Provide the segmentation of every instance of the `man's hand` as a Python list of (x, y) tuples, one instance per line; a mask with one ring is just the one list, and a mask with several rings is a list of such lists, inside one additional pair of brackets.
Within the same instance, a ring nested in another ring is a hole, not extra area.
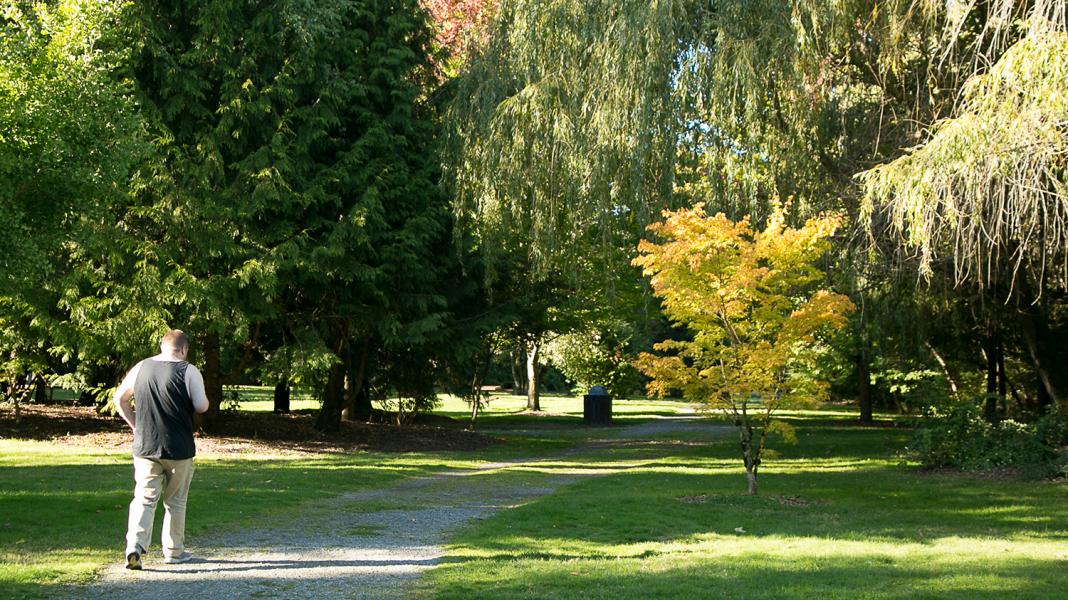
[(136, 429), (136, 415), (133, 407), (130, 401), (133, 398), (134, 386), (141, 364), (140, 362), (127, 373), (122, 382), (113, 395), (113, 402), (118, 412), (132, 430)]

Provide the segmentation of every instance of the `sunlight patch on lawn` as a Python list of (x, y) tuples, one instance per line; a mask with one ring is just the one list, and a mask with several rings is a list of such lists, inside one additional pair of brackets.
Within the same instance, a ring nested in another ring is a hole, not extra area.
[(72, 446), (54, 442), (23, 440), (0, 439), (0, 467), (20, 467), (62, 464), (115, 464), (131, 460), (129, 448), (122, 448), (111, 450), (79, 446)]
[(662, 541), (646, 541), (628, 544), (604, 544), (564, 537), (499, 536), (493, 544), (480, 547), (457, 545), (450, 547), (449, 555), (468, 558), (490, 558), (505, 552), (517, 558), (552, 558), (566, 560), (572, 557), (595, 558), (638, 558), (662, 555), (684, 554), (712, 558), (745, 557), (779, 562), (811, 559), (866, 558), (871, 560), (898, 559), (927, 563), (973, 561), (980, 564), (996, 557), (998, 561), (1042, 559), (1065, 561), (1068, 557), (1063, 541), (1031, 538), (1015, 539), (953, 536), (930, 539), (921, 543), (881, 537), (863, 540), (837, 539), (828, 537), (760, 535), (747, 532), (725, 531), (703, 533)]
[(943, 537), (924, 543), (888, 540), (846, 540), (820, 537), (760, 536), (730, 532), (697, 534), (678, 539), (630, 544), (598, 544), (565, 538), (502, 537), (503, 548), (454, 546), (445, 565), (434, 573), (439, 598), (545, 597), (618, 599), (647, 597), (862, 598), (948, 597), (957, 598), (1043, 598), (1060, 589), (1061, 571), (1068, 563), (1063, 544), (1052, 541), (1031, 540), (1017, 541), (976, 537)]

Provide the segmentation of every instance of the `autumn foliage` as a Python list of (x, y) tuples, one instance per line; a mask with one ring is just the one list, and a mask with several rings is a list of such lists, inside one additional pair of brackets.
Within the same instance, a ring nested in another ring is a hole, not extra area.
[(438, 65), (446, 77), (453, 75), (486, 40), (490, 23), (497, 3), (496, 0), (422, 0), (421, 4), (428, 13), (435, 28), (435, 39), (437, 46), (445, 51), (447, 55), (443, 63)]
[(772, 421), (777, 410), (813, 405), (826, 395), (827, 384), (815, 376), (815, 350), (824, 335), (844, 325), (853, 305), (845, 296), (818, 288), (824, 276), (816, 264), (830, 247), (827, 240), (839, 225), (840, 218), (832, 216), (817, 218), (796, 229), (785, 226), (783, 209), (776, 207), (763, 231), (753, 231), (747, 218), (734, 223), (721, 213), (709, 218), (700, 203), (692, 208), (665, 212), (665, 220), (647, 228), (663, 242), (641, 241), (635, 264), (643, 269), (670, 320), (689, 329), (692, 339), (663, 341), (654, 347), (660, 354), (642, 353), (636, 366), (650, 378), (649, 393), (662, 396), (678, 390), (687, 398), (702, 403), (709, 411), (729, 416), (739, 429), (750, 494), (756, 492), (756, 478), (768, 432), (778, 430), (789, 438), (793, 434), (785, 423)]

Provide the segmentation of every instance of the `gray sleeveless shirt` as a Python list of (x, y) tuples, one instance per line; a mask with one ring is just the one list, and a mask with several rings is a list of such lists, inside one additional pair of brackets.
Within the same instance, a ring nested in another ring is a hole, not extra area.
[(185, 378), (188, 362), (170, 362), (145, 359), (141, 364), (134, 386), (134, 395), (136, 410), (136, 426), (134, 435), (133, 454), (138, 457), (180, 460), (192, 458), (196, 455), (193, 434), (193, 404), (186, 387)]

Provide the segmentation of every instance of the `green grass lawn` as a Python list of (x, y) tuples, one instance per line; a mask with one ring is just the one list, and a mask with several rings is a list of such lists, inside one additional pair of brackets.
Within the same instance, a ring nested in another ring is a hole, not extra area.
[[(542, 396), (540, 404), (543, 414), (536, 416), (525, 414), (527, 401), (526, 396), (493, 393), (489, 402), (479, 413), (476, 425), (478, 431), (502, 435), (529, 433), (541, 430), (570, 431), (587, 431), (575, 428), (583, 422), (583, 398), (579, 396)], [(636, 399), (613, 399), (613, 425), (623, 426), (647, 419), (693, 412), (692, 404), (678, 400), (661, 400), (640, 398)], [(461, 399), (444, 395), (435, 413), (449, 416), (466, 425), (470, 418), (470, 405)]]
[[(668, 401), (615, 401), (615, 428), (580, 428), (581, 398), (546, 398), (543, 406), (552, 416), (525, 416), (522, 397), (495, 397), (478, 427), (509, 442), (477, 453), (220, 456), (201, 456), (190, 499), (189, 534), (193, 547), (197, 536), (263, 521), (266, 515), (294, 514), (318, 497), (386, 486), (401, 479), (449, 469), (467, 469), (487, 461), (568, 453), (543, 462), (479, 475), (506, 486), (518, 482), (534, 486), (562, 473), (595, 473), (546, 496), (460, 529), (443, 563), (420, 582), (420, 595), (445, 598), (647, 598), (651, 597), (826, 598), (1057, 598), (1068, 588), (1068, 484), (923, 473), (899, 457), (911, 433), (907, 429), (849, 427), (856, 414), (846, 410), (791, 413), (800, 440), (796, 446), (775, 446), (781, 453), (763, 467), (760, 497), (744, 496), (745, 482), (731, 431), (713, 435), (693, 431), (596, 450), (576, 446), (587, 440), (611, 438), (623, 425), (689, 410), (687, 404)], [(0, 598), (51, 597), (60, 585), (91, 580), (103, 564), (120, 559), (132, 483), (127, 449), (69, 448), (46, 442), (0, 440)], [(466, 403), (446, 398), (439, 411), (458, 418), (466, 416)]]
[(923, 473), (896, 456), (908, 438), (908, 431), (834, 426), (824, 414), (794, 415), (799, 431), (799, 445), (786, 447), (763, 470), (759, 497), (744, 496), (745, 482), (732, 436), (695, 446), (692, 434), (665, 455), (663, 444), (633, 447), (610, 458), (631, 467), (586, 480), (460, 531), (442, 566), (430, 572), (420, 586), (425, 596), (445, 598), (877, 598), (1062, 598), (1068, 588), (1068, 486), (1064, 483), (989, 480), (968, 475)]
[[(128, 449), (71, 447), (44, 442), (0, 438), (0, 598), (55, 596), (56, 586), (89, 581), (105, 563), (120, 560), (124, 545), (127, 509), (132, 494), (132, 469)], [(542, 455), (569, 448), (589, 434), (577, 426), (581, 415), (568, 417), (570, 431), (561, 431), (550, 438), (505, 430), (509, 443), (474, 452), (403, 454), (360, 452), (345, 455), (199, 456), (190, 498), (188, 533), (192, 546), (199, 535), (261, 521), (265, 516), (297, 511), (309, 502), (324, 496), (385, 486), (400, 479), (453, 469), (468, 469), (486, 462)], [(273, 410), (270, 388), (241, 387), (241, 410)], [(299, 409), (303, 403), (318, 405), (314, 400), (294, 393), (292, 408)], [(463, 401), (447, 398), (445, 405), (463, 412)], [(495, 408), (503, 415), (522, 408), (507, 408), (504, 401)], [(152, 545), (158, 550), (160, 517)], [(527, 421), (537, 424), (538, 418), (526, 417)]]
[[(234, 390), (238, 392), (238, 401), (235, 408), (242, 411), (257, 412), (270, 412), (274, 410), (274, 402), (273, 398), (274, 388), (270, 386), (253, 386), (244, 385), (226, 388), (224, 394), (231, 394)], [(321, 402), (314, 398), (310, 390), (298, 388), (291, 388), (290, 411), (317, 410), (321, 407)]]
[[(54, 585), (89, 581), (105, 562), (121, 560), (128, 507), (132, 492), (132, 468), (128, 452), (59, 447), (51, 443), (4, 440), (0, 442), (0, 597), (50, 597)], [(188, 517), (188, 535), (194, 546), (197, 536), (262, 520), (267, 515), (296, 510), (304, 503), (326, 495), (382, 486), (398, 479), (447, 469), (471, 467), (478, 456), (356, 453), (351, 455), (242, 457), (238, 458), (199, 457), (191, 493)], [(158, 552), (159, 518), (152, 550)]]

